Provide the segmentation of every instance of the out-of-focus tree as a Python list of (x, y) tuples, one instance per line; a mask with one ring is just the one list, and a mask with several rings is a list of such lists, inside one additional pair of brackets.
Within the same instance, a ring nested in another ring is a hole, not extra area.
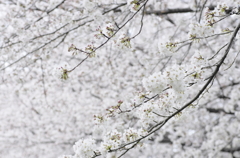
[(222, 157), (227, 158), (240, 157), (240, 61), (238, 56), (240, 52), (240, 2), (236, 0), (170, 0), (48, 0), (0, 0), (0, 90), (0, 157), (16, 158), (23, 157), (33, 158), (42, 157), (50, 158), (57, 157), (67, 158), (114, 157), (137, 157), (141, 158), (174, 157)]

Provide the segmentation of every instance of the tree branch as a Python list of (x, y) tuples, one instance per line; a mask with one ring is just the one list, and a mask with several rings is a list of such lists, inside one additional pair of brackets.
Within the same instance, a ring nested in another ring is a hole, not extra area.
[[(183, 13), (190, 13), (195, 12), (193, 13), (201, 11), (199, 10), (194, 10), (190, 8), (176, 8), (174, 9), (168, 9), (161, 11), (146, 11), (145, 14), (149, 14), (162, 15), (170, 14)], [(209, 6), (209, 9), (212, 10), (213, 10), (215, 6)]]
[(224, 55), (223, 56), (219, 62), (216, 66), (216, 67), (213, 73), (210, 78), (209, 78), (207, 82), (193, 99), (186, 104), (181, 108), (168, 117), (162, 121), (161, 121), (152, 127), (148, 130), (148, 134), (147, 134), (136, 140), (122, 145), (119, 148), (113, 149), (109, 152), (119, 151), (118, 150), (122, 149), (129, 150), (124, 148), (127, 146), (133, 144), (132, 146), (134, 146), (140, 142), (142, 140), (146, 138), (160, 129), (172, 118), (180, 113), (185, 109), (194, 103), (202, 94), (213, 81), (219, 71), (219, 70), (221, 66), (224, 62), (229, 52), (235, 38), (238, 31), (239, 31), (240, 27), (240, 21), (238, 25), (235, 29), (228, 45)]

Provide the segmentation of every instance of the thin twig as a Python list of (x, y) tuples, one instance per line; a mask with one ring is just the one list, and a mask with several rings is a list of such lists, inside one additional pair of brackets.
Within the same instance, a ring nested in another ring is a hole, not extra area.
[(5, 67), (1, 69), (1, 71), (6, 69), (6, 68), (10, 67), (15, 64), (17, 63), (31, 54), (43, 48), (51, 43), (57, 39), (69, 33), (74, 30), (75, 30), (84, 25), (94, 20), (89, 20), (91, 21), (88, 21), (73, 28), (63, 33), (56, 37), (45, 43), (41, 46), (37, 48), (30, 52), (29, 52), (25, 55), (21, 57), (15, 61), (11, 63), (7, 66), (5, 66)]

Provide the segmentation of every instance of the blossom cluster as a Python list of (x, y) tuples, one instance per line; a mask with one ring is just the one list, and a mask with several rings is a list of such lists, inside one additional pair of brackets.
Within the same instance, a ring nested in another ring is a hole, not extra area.
[(204, 24), (200, 24), (196, 22), (195, 22), (191, 24), (190, 24), (189, 28), (190, 28), (189, 34), (189, 38), (192, 39), (194, 39), (198, 37), (204, 37), (212, 35), (214, 33), (214, 29), (210, 26), (208, 26)]

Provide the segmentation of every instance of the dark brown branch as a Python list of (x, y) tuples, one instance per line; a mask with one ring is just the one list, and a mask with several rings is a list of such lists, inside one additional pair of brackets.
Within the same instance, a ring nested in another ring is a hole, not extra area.
[(224, 148), (220, 151), (225, 152), (227, 152), (232, 153), (236, 151), (240, 151), (240, 147), (235, 147), (237, 148)]
[(211, 113), (219, 113), (230, 114), (234, 115), (235, 114), (231, 112), (227, 112), (223, 109), (218, 109), (210, 108), (206, 108), (207, 111)]
[[(149, 14), (162, 15), (172, 14), (185, 13), (191, 13), (202, 12), (202, 9), (198, 9), (194, 10), (190, 8), (175, 8), (173, 9), (168, 9), (160, 11), (161, 10), (150, 11), (146, 11), (145, 14)], [(233, 9), (235, 8), (230, 7), (229, 9), (225, 10), (225, 13), (229, 15), (236, 14), (238, 13), (233, 13)], [(217, 6), (206, 6), (210, 9), (208, 10), (215, 10), (213, 9)], [(201, 8), (203, 7), (198, 7)]]
[[(170, 14), (183, 13), (190, 13), (195, 12), (193, 13), (201, 11), (199, 10), (194, 10), (190, 8), (176, 8), (174, 9), (168, 9), (161, 11), (146, 11), (145, 14), (149, 14), (162, 15)], [(209, 6), (209, 9), (212, 10), (213, 10), (215, 6)]]
[(190, 9), (192, 8), (180, 8), (176, 9), (169, 9), (161, 11), (146, 11), (145, 14), (147, 14), (148, 16), (148, 14), (163, 15), (169, 14), (184, 13), (188, 13), (195, 12), (197, 11)]
[(104, 12), (103, 15), (109, 12), (114, 11), (123, 6), (127, 5), (127, 3), (123, 3), (111, 9)]
[(124, 144), (119, 147), (120, 148), (112, 149), (111, 152), (116, 151), (122, 149), (123, 149), (127, 146), (133, 144), (133, 145), (137, 143), (151, 135), (160, 129), (172, 118), (180, 113), (185, 109), (194, 103), (203, 93), (207, 88), (213, 81), (219, 71), (219, 70), (221, 66), (225, 60), (229, 52), (235, 38), (238, 31), (239, 31), (240, 27), (240, 21), (239, 23), (235, 30), (234, 31), (224, 55), (223, 56), (222, 58), (216, 66), (216, 67), (213, 73), (210, 78), (209, 78), (207, 82), (193, 99), (186, 104), (181, 108), (175, 112), (173, 114), (162, 121), (161, 121), (152, 127), (147, 131), (149, 132), (147, 135), (143, 136), (140, 138), (136, 140), (129, 143)]

